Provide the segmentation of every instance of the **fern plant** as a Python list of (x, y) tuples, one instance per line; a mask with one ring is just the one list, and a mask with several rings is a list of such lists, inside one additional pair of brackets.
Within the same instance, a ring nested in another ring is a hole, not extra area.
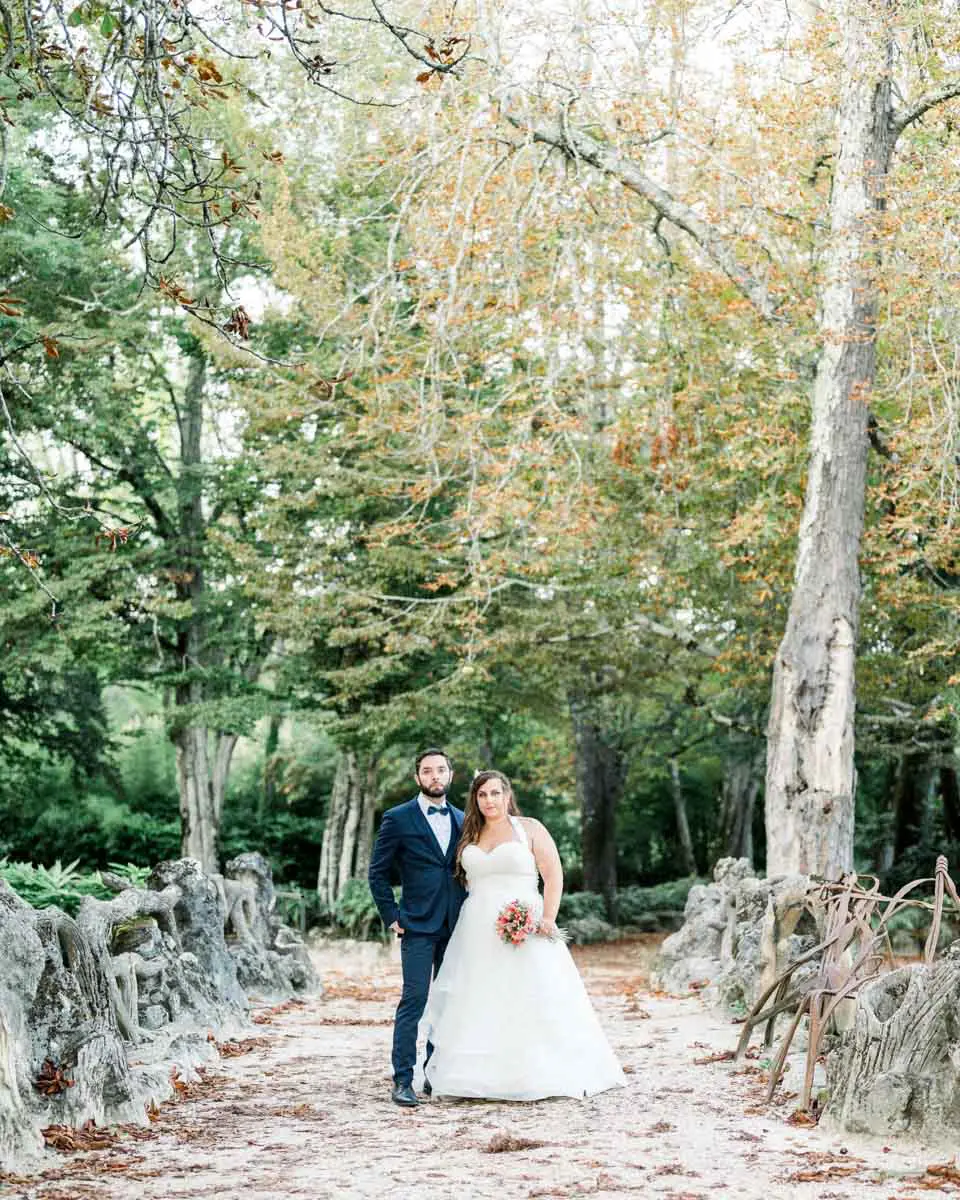
[(5, 857), (0, 863), (0, 875), (20, 897), (36, 909), (56, 905), (73, 916), (85, 896), (107, 899), (113, 894), (103, 883), (99, 872), (83, 873), (79, 871), (77, 860), (65, 866), (58, 860), (49, 867), (20, 862), (9, 862)]
[(152, 868), (130, 863), (122, 864), (110, 862), (108, 866), (109, 871), (127, 881), (131, 887), (145, 889), (147, 885), (147, 880), (152, 872)]
[[(40, 908), (55, 905), (71, 915), (75, 915), (83, 899), (88, 896), (109, 900), (115, 893), (104, 884), (100, 871), (86, 872), (79, 870), (78, 859), (64, 866), (58, 859), (50, 866), (21, 862), (12, 862), (3, 857), (0, 861), (0, 875), (18, 895), (33, 907)], [(132, 886), (143, 887), (150, 869), (130, 864), (110, 864), (110, 870), (129, 880)]]
[(382, 938), (386, 936), (380, 925), (380, 917), (369, 888), (365, 879), (355, 878), (347, 881), (341, 894), (334, 905), (333, 916), (337, 925), (347, 936), (359, 939)]

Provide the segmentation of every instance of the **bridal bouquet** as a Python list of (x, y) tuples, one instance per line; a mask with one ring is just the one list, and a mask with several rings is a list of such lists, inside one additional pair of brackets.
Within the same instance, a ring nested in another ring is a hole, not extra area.
[[(496, 929), (499, 939), (507, 944), (518, 945), (523, 943), (529, 935), (537, 931), (537, 921), (531, 907), (517, 899), (505, 904), (497, 916)], [(554, 933), (547, 935), (551, 941), (569, 942), (570, 936), (565, 929), (557, 928)]]
[(507, 944), (519, 945), (523, 943), (529, 935), (535, 931), (537, 923), (533, 911), (529, 906), (518, 900), (513, 900), (504, 905), (497, 917), (496, 928), (499, 938)]

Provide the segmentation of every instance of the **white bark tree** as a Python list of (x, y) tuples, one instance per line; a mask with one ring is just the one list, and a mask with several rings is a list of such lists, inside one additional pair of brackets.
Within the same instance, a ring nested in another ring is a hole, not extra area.
[[(833, 182), (829, 203), (829, 236), (823, 255), (823, 283), (819, 297), (819, 347), (812, 401), (809, 470), (787, 627), (776, 658), (769, 720), (766, 783), (767, 870), (771, 875), (800, 872), (832, 877), (852, 869), (855, 789), (854, 748), (855, 676), (860, 590), (859, 561), (869, 446), (868, 415), (876, 371), (876, 321), (880, 293), (878, 238), (887, 200), (893, 154), (899, 134), (933, 107), (960, 95), (960, 79), (953, 77), (898, 110), (894, 107), (892, 79), (896, 46), (891, 5), (881, 0), (841, 0), (837, 12), (843, 38), (833, 152)], [(552, 120), (530, 120), (521, 112), (508, 112), (508, 121), (535, 141), (553, 146), (573, 162), (594, 167), (646, 201), (664, 221), (685, 232), (768, 320), (778, 321), (777, 306), (762, 277), (741, 261), (723, 230), (655, 181), (646, 170), (616, 147), (573, 125), (569, 108)]]
[[(950, 72), (949, 50), (927, 55), (914, 77), (940, 79), (936, 87), (897, 108), (894, 94), (909, 91), (910, 24), (929, 42), (922, 13), (901, 14), (893, 0), (836, 0), (819, 31), (839, 29), (840, 49), (817, 63), (818, 76), (834, 72), (829, 94), (836, 107), (832, 132), (823, 124), (822, 105), (809, 114), (829, 143), (820, 158), (833, 175), (826, 211), (814, 222), (819, 258), (817, 366), (812, 390), (809, 467), (788, 621), (775, 664), (768, 732), (766, 814), (769, 873), (800, 871), (832, 876), (849, 869), (853, 862), (855, 665), (859, 624), (859, 557), (864, 516), (869, 410), (876, 374), (876, 324), (880, 291), (879, 244), (896, 144), (901, 133), (931, 109), (960, 95), (960, 78)], [(726, 181), (738, 172), (707, 146), (700, 145), (698, 187), (685, 201), (679, 184), (660, 183), (646, 163), (650, 148), (675, 132), (655, 125), (664, 107), (647, 101), (638, 84), (631, 94), (647, 127), (621, 137), (615, 95), (629, 91), (603, 56), (566, 55), (548, 27), (542, 33), (550, 48), (537, 79), (524, 86), (517, 69), (536, 39), (525, 27), (508, 53), (495, 32), (488, 38), (489, 103), (482, 105), (482, 119), (463, 139), (454, 194), (469, 211), (459, 214), (467, 228), (482, 190), (510, 156), (529, 146), (551, 146), (568, 160), (578, 193), (587, 170), (616, 181), (656, 213), (656, 231), (671, 227), (690, 239), (703, 259), (728, 278), (767, 322), (783, 323), (779, 297), (770, 288), (764, 262), (781, 260), (774, 234), (765, 243), (763, 222), (750, 215), (736, 219), (725, 208)], [(373, 10), (407, 52), (429, 68), (428, 83), (455, 72), (467, 78), (479, 54), (438, 54), (442, 36), (391, 23), (378, 5)], [(507, 128), (490, 137), (494, 159), (472, 193), (463, 183), (471, 155), (485, 136), (495, 112)], [(458, 112), (447, 125), (440, 99), (416, 135), (428, 142), (437, 129), (459, 137)], [(652, 80), (658, 68), (657, 34), (635, 48)], [(454, 293), (460, 263), (476, 246), (465, 238), (459, 251), (449, 254), (448, 293)], [(594, 101), (584, 100), (596, 62), (608, 74)], [(455, 161), (449, 146), (436, 146), (433, 161)], [(745, 208), (762, 213), (766, 198), (753, 195)], [(594, 17), (588, 5), (577, 15), (578, 28)], [(544, 98), (551, 91), (566, 98), (552, 107)], [(479, 22), (496, 18), (483, 6)], [(453, 307), (449, 296), (434, 305)]]
[(377, 800), (377, 757), (351, 749), (344, 751), (339, 759), (331, 792), (322, 841), (317, 884), (318, 899), (323, 909), (332, 910), (350, 879), (365, 877), (372, 847), (373, 831)]

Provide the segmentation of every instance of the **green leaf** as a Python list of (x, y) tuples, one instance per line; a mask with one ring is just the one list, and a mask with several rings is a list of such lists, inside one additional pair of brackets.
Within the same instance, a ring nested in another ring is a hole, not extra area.
[(85, 12), (85, 6), (81, 4), (70, 13), (67, 23), (71, 27), (77, 27), (83, 23)]
[(104, 14), (100, 27), (100, 31), (104, 36), (109, 37), (116, 27), (116, 20), (113, 14), (109, 11)]

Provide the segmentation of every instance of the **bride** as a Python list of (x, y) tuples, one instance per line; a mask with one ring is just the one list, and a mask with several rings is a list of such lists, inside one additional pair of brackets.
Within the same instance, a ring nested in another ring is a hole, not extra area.
[[(588, 1095), (625, 1083), (623, 1073), (607, 1042), (566, 945), (557, 938), (556, 918), (563, 886), (562, 864), (551, 836), (540, 822), (519, 816), (508, 779), (498, 771), (485, 771), (473, 778), (456, 855), (456, 873), (469, 891), (431, 991), (426, 1020), (434, 1050), (425, 1068), (425, 1091), (437, 1095), (515, 1100)], [(497, 932), (497, 914), (513, 899), (525, 903), (538, 917), (537, 931), (519, 945), (504, 943)], [(542, 899), (538, 891), (538, 872), (544, 883)]]

